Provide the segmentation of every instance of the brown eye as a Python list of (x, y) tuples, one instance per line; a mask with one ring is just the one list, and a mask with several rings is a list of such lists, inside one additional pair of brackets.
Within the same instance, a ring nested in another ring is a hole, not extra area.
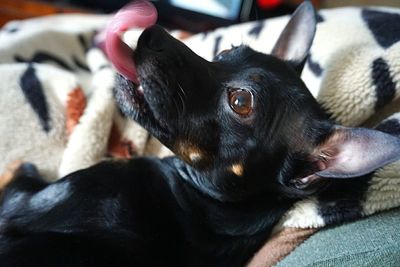
[(247, 116), (252, 112), (253, 108), (253, 95), (250, 91), (242, 89), (238, 89), (240, 90), (234, 90), (230, 91), (228, 96), (229, 98), (229, 102), (230, 106), (234, 112), (242, 116)]

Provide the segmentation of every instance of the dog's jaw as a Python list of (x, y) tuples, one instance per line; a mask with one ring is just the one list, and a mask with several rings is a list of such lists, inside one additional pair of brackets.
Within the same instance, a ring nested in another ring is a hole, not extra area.
[(141, 125), (153, 135), (165, 144), (168, 144), (168, 140), (170, 140), (170, 130), (168, 129), (168, 125), (159, 120), (155, 117), (151, 108), (145, 98), (144, 93), (142, 88), (138, 88), (142, 85), (137, 85), (131, 81), (120, 75), (116, 79), (116, 85), (114, 89), (114, 96), (117, 102), (119, 107), (123, 113), (130, 118), (136, 121)]

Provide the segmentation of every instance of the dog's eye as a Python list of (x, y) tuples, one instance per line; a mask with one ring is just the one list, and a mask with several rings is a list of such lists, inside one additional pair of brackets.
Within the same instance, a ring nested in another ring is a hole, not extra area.
[(234, 112), (242, 116), (249, 116), (253, 109), (253, 95), (250, 91), (243, 89), (237, 89), (235, 90), (231, 90), (228, 95), (229, 99), (229, 102), (230, 106)]

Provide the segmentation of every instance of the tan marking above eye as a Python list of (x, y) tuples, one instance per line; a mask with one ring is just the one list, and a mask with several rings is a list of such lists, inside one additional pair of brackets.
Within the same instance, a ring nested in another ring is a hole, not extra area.
[(253, 74), (249, 76), (249, 79), (257, 83), (261, 82), (262, 80), (262, 76), (258, 74)]
[(244, 173), (244, 168), (242, 164), (238, 163), (239, 164), (233, 164), (231, 167), (231, 171), (238, 176), (242, 176)]

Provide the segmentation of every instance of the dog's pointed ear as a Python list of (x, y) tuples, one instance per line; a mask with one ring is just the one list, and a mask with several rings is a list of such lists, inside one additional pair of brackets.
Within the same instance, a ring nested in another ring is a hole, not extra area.
[(395, 161), (400, 160), (400, 138), (380, 131), (361, 128), (348, 128), (336, 126), (331, 134), (322, 145), (318, 146), (313, 153), (313, 157), (316, 161), (317, 167), (320, 171), (314, 173), (320, 177), (331, 178), (347, 178), (358, 177), (369, 173), (385, 165)]
[(296, 9), (288, 23), (281, 34), (272, 50), (271, 54), (291, 64), (298, 73), (300, 74), (303, 68), (315, 35), (317, 21), (316, 20), (315, 10), (310, 1), (305, 1)]

